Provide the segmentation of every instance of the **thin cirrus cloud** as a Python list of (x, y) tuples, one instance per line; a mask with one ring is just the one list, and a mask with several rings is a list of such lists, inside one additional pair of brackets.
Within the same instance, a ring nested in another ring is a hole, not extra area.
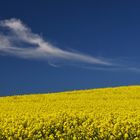
[(104, 58), (99, 58), (77, 52), (64, 50), (55, 46), (51, 44), (45, 40), (39, 35), (32, 32), (30, 28), (25, 25), (22, 21), (18, 19), (12, 18), (13, 19), (9, 19), (0, 21), (0, 54), (16, 56), (16, 57), (28, 59), (41, 59), (46, 60), (50, 62), (52, 61), (67, 62), (77, 63), (78, 62), (86, 64), (96, 65), (103, 66), (112, 66), (113, 64), (109, 61)]

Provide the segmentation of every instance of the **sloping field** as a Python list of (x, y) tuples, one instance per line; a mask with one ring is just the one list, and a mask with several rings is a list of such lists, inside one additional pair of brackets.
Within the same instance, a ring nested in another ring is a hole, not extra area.
[(115, 140), (132, 139), (136, 140), (140, 139), (140, 86), (127, 86), (129, 87), (106, 88), (102, 89), (84, 90), (51, 94), (44, 94), (28, 95), (18, 96), (4, 97), (0, 97), (0, 140), (20, 140), (24, 139), (29, 140), (93, 140), (103, 140), (110, 139)]

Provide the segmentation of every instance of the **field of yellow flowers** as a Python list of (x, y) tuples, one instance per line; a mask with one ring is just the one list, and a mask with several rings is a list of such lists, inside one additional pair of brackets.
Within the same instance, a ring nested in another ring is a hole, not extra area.
[(134, 140), (140, 140), (140, 86), (125, 86), (127, 87), (108, 88), (87, 90), (83, 90), (68, 92), (49, 94), (37, 94), (18, 96), (4, 97), (0, 97), (0, 140)]

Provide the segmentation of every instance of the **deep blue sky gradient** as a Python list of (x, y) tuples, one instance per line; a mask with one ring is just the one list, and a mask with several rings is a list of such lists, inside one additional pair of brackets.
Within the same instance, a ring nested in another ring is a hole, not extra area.
[[(31, 28), (33, 32), (42, 35), (44, 39), (56, 46), (65, 49), (72, 49), (95, 56), (101, 56), (107, 58), (118, 60), (123, 59), (128, 59), (132, 65), (138, 66), (140, 58), (139, 54), (140, 52), (140, 0), (115, 0), (117, 1), (109, 0), (39, 0), (0, 0), (0, 20), (15, 18), (20, 19)], [(0, 95), (12, 95), (26, 93), (33, 93), (48, 92), (81, 89), (116, 86), (125, 85), (140, 84), (140, 73), (138, 72), (123, 70), (94, 70), (71, 66), (64, 66), (56, 68), (49, 65), (46, 61), (37, 60), (26, 60), (13, 57), (0, 55)]]

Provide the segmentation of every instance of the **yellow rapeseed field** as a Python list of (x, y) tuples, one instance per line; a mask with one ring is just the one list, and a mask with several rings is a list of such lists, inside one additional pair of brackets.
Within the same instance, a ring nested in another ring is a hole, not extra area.
[(0, 140), (139, 140), (140, 138), (140, 86), (125, 86), (127, 87), (108, 88), (87, 90), (83, 90), (68, 92), (49, 94), (37, 94), (18, 96), (4, 97), (0, 97)]

